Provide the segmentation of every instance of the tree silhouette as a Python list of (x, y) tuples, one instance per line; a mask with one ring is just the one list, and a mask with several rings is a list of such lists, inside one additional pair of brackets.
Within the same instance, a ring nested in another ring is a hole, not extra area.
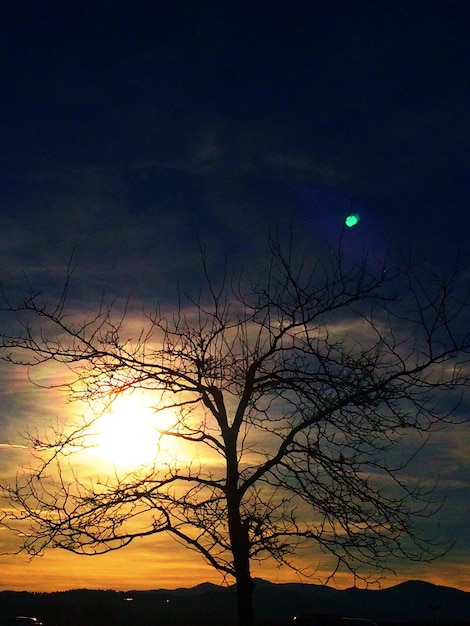
[(392, 556), (418, 560), (433, 559), (445, 548), (424, 532), (423, 523), (440, 505), (428, 490), (401, 471), (410, 463), (402, 443), (407, 433), (425, 433), (451, 419), (459, 400), (459, 392), (468, 382), (469, 335), (460, 328), (469, 304), (459, 291), (457, 269), (446, 282), (430, 271), (392, 270), (364, 258), (352, 265), (332, 252), (326, 263), (300, 264), (273, 242), (269, 263), (258, 275), (224, 278), (217, 287), (203, 262), (207, 292), (181, 302), (177, 311), (164, 316), (158, 310), (145, 318), (145, 329), (129, 340), (125, 315), (103, 304), (92, 318), (81, 322), (67, 312), (68, 275), (66, 290), (54, 306), (36, 291), (18, 305), (4, 299), (3, 310), (15, 316), (19, 330), (1, 336), (3, 360), (35, 367), (51, 360), (65, 364), (74, 376), (63, 383), (74, 399), (111, 402), (122, 393), (141, 388), (153, 394), (155, 412), (172, 409), (176, 419), (159, 430), (159, 446), (168, 440), (184, 441), (194, 453), (189, 460), (156, 454), (155, 464), (95, 481), (67, 471), (72, 451), (87, 444), (87, 436), (95, 418), (55, 431), (47, 438), (29, 435), (31, 447), (37, 451), (37, 466), (20, 472), (15, 482), (1, 486), (9, 504), (2, 523), (22, 536), (20, 550), (34, 556), (56, 546), (75, 553), (98, 554), (124, 547), (138, 537), (166, 533), (200, 553), (211, 566), (236, 580), (239, 625), (253, 623), (251, 561), (271, 559), (296, 569), (295, 555), (312, 542), (335, 559), (334, 571), (344, 567), (363, 579), (393, 568)]

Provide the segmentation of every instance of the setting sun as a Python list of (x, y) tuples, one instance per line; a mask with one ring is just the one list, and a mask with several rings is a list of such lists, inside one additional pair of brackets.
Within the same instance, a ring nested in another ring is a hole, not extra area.
[(96, 435), (94, 451), (100, 458), (119, 468), (132, 468), (153, 463), (157, 454), (157, 450), (159, 435), (157, 428), (157, 421), (161, 422), (162, 414), (156, 414), (153, 408), (146, 403), (144, 397), (140, 394), (135, 393), (121, 396), (115, 400), (109, 410), (100, 417), (96, 424), (97, 433)]

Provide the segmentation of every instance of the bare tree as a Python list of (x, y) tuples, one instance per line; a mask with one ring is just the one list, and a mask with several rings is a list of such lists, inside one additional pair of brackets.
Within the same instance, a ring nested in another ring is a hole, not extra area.
[[(224, 280), (218, 289), (205, 270), (207, 294), (181, 304), (174, 315), (148, 314), (143, 332), (131, 341), (125, 337), (125, 315), (116, 318), (113, 308), (102, 306), (93, 318), (81, 322), (67, 314), (67, 290), (52, 308), (40, 293), (33, 293), (18, 305), (4, 300), (3, 310), (15, 315), (20, 330), (1, 336), (2, 359), (34, 367), (51, 360), (67, 365), (74, 377), (65, 384), (73, 398), (111, 401), (125, 391), (144, 388), (153, 394), (155, 411), (173, 408), (175, 423), (160, 430), (160, 438), (187, 442), (195, 451), (191, 460), (171, 459), (95, 482), (65, 471), (72, 450), (85, 445), (91, 422), (60, 431), (41, 441), (31, 435), (30, 445), (40, 451), (37, 467), (19, 474), (14, 484), (3, 484), (3, 494), (9, 501), (2, 523), (22, 533), (21, 550), (33, 556), (56, 547), (76, 553), (98, 554), (124, 547), (138, 537), (166, 533), (200, 553), (211, 566), (236, 580), (239, 625), (250, 625), (253, 620), (251, 561), (269, 559), (295, 567), (297, 550), (313, 543), (334, 558), (333, 571), (343, 567), (364, 578), (393, 568), (394, 557), (422, 560), (435, 558), (442, 547), (424, 531), (422, 523), (439, 507), (431, 491), (402, 472), (411, 458), (395, 454), (407, 433), (428, 433), (434, 426), (450, 421), (461, 391), (469, 381), (469, 336), (461, 327), (469, 300), (458, 295), (458, 270), (445, 282), (431, 272), (392, 271), (364, 260), (349, 266), (340, 255), (332, 255), (327, 264), (298, 265), (275, 244), (268, 264), (261, 276)], [(215, 461), (206, 464), (202, 459), (207, 451)]]

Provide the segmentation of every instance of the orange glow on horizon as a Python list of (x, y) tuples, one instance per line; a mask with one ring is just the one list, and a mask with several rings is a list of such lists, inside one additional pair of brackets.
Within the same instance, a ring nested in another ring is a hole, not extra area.
[[(223, 580), (222, 576), (202, 559), (183, 546), (176, 543), (168, 537), (161, 537), (139, 541), (124, 549), (104, 555), (87, 558), (57, 550), (48, 552), (44, 557), (34, 559), (30, 562), (23, 556), (0, 556), (0, 590), (47, 592), (62, 591), (73, 589), (106, 589), (119, 591), (191, 588), (201, 583), (210, 582), (218, 585), (233, 584), (233, 580)], [(409, 580), (421, 580), (438, 585), (455, 588), (470, 592), (470, 574), (467, 563), (448, 560), (435, 561), (432, 565), (415, 563), (405, 564), (396, 576), (391, 575), (370, 588), (388, 588)], [(279, 584), (292, 582), (318, 585), (324, 583), (331, 571), (319, 560), (317, 570), (311, 572), (311, 578), (297, 576), (290, 568), (277, 566), (273, 563), (252, 564), (252, 576)], [(339, 573), (327, 585), (340, 589), (354, 587), (353, 575)], [(355, 585), (362, 589), (365, 585), (358, 578)], [(312, 561), (322, 558), (312, 554)]]

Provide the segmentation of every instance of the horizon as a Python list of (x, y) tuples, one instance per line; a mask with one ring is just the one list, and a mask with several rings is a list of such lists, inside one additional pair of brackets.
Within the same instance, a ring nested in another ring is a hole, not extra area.
[[(44, 591), (21, 589), (0, 589), (0, 592), (42, 594), (52, 594), (83, 591), (84, 592), (106, 592), (122, 594), (137, 593), (167, 592), (190, 591), (205, 587), (214, 587), (218, 589), (230, 589), (236, 587), (236, 583), (219, 584), (208, 581), (203, 581), (192, 586), (145, 588), (147, 589), (130, 588), (126, 589), (75, 587), (67, 589), (58, 590)], [(420, 584), (432, 587), (437, 587), (459, 591), (463, 593), (470, 594), (470, 589), (464, 589), (454, 586), (431, 582), (419, 579), (409, 579), (387, 585), (369, 586), (362, 587), (359, 585), (347, 587), (338, 587), (330, 582), (324, 584), (305, 581), (292, 581), (274, 582), (254, 576), (253, 581), (255, 585), (261, 583), (276, 586), (287, 586), (293, 585), (319, 587), (324, 587), (338, 591), (353, 591), (371, 592), (384, 591), (410, 584)]]

